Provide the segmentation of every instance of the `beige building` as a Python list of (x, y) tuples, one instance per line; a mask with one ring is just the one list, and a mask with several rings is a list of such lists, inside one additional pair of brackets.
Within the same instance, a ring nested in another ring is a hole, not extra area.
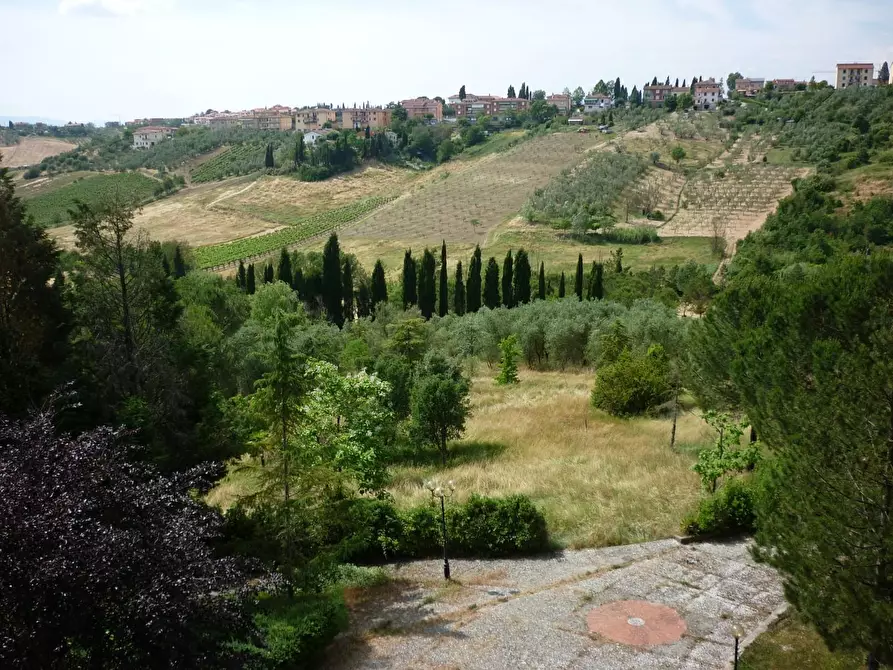
[(353, 129), (360, 130), (365, 128), (376, 129), (390, 127), (392, 110), (379, 107), (363, 107), (361, 108), (346, 108), (339, 110), (341, 116), (340, 127), (344, 129)]
[(133, 131), (133, 148), (138, 149), (147, 149), (152, 147), (156, 144), (174, 135), (176, 128), (168, 127), (163, 127), (147, 126)]
[(337, 122), (337, 114), (335, 110), (330, 108), (317, 108), (298, 109), (295, 113), (295, 129), (303, 131), (320, 130), (327, 122), (334, 126)]
[(837, 79), (836, 88), (840, 89), (858, 87), (871, 87), (876, 85), (876, 81), (874, 78), (874, 63), (844, 63), (837, 65)]

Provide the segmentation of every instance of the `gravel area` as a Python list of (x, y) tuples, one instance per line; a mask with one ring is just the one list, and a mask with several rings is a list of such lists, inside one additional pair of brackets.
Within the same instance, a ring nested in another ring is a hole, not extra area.
[[(512, 670), (527, 668), (558, 670), (657, 668), (728, 668), (733, 652), (732, 625), (739, 624), (748, 635), (769, 620), (784, 602), (780, 579), (770, 568), (752, 562), (746, 540), (682, 545), (674, 539), (594, 550), (566, 551), (543, 557), (511, 560), (451, 561), (453, 583), (446, 585), (441, 561), (422, 561), (390, 566), (396, 581), (384, 587), (351, 594), (352, 630), (335, 644), (325, 667), (335, 670), (361, 669), (426, 670)], [(670, 644), (647, 647), (624, 646), (588, 632), (586, 617), (593, 608), (619, 600), (641, 600), (673, 607), (688, 626), (683, 638)]]

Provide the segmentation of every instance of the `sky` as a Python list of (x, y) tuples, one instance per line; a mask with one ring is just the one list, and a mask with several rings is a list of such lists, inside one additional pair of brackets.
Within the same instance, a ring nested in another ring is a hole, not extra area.
[(0, 32), (3, 58), (10, 60), (0, 81), (0, 116), (38, 116), (84, 122), (152, 117), (182, 117), (211, 108), (236, 110), (279, 104), (298, 106), (321, 102), (382, 104), (420, 95), (449, 97), (464, 84), (469, 93), (504, 95), (509, 84), (556, 92), (580, 86), (589, 91), (598, 80), (619, 77), (630, 89), (655, 77), (689, 79), (696, 76), (723, 78), (735, 70), (752, 77), (833, 80), (836, 62), (893, 62), (893, 14), (889, 0), (561, 0), (427, 0), (340, 0), (327, 2), (300, 0), (0, 0)]

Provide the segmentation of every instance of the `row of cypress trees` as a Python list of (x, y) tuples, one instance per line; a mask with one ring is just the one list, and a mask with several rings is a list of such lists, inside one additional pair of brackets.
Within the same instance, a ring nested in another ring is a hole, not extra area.
[[(510, 249), (503, 261), (501, 279), (499, 264), (495, 257), (490, 257), (484, 270), (480, 246), (476, 247), (469, 264), (467, 276), (463, 273), (462, 261), (457, 262), (452, 312), (459, 315), (478, 311), (482, 305), (492, 309), (501, 306), (511, 307), (531, 302), (532, 284), (532, 272), (527, 252), (522, 247), (514, 257)], [(433, 252), (426, 247), (420, 262), (413, 258), (411, 250), (405, 251), (402, 274), (403, 309), (416, 304), (425, 318), (429, 320), (435, 312), (442, 317), (449, 313), (448, 295), (447, 252), (444, 240), (441, 250), (439, 277), (439, 287), (435, 286), (436, 263)], [(604, 298), (604, 264), (593, 261), (588, 279), (584, 283), (583, 257), (579, 254), (573, 291), (579, 299), (600, 299)], [(545, 268), (541, 261), (539, 269), (536, 298), (543, 300), (546, 296)], [(566, 277), (562, 272), (559, 284), (559, 299), (566, 296)], [(617, 256), (616, 263), (617, 271), (622, 272), (622, 256)]]

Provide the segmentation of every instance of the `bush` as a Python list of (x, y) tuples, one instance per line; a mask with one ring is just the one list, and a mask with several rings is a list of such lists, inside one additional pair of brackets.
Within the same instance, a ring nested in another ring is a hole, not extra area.
[(651, 347), (645, 356), (634, 356), (629, 349), (624, 350), (615, 362), (605, 366), (599, 370), (591, 397), (592, 404), (597, 408), (616, 416), (626, 416), (640, 414), (664, 402), (670, 393), (669, 366), (663, 349), (659, 344)]
[(41, 172), (40, 168), (36, 167), (31, 167), (24, 173), (23, 178), (27, 180), (35, 179), (40, 176)]
[(283, 670), (306, 667), (320, 660), (324, 651), (338, 633), (347, 628), (347, 610), (342, 598), (330, 593), (299, 597), (290, 601), (283, 596), (265, 596), (260, 599), (253, 617), (260, 639), (255, 642), (233, 643), (233, 649), (244, 657), (244, 667), (253, 670)]
[[(639, 226), (631, 228), (612, 228), (601, 232), (600, 235), (605, 241), (624, 244), (647, 244), (660, 242), (660, 238), (656, 230), (649, 226)], [(663, 220), (663, 215), (659, 212), (653, 212), (648, 215), (649, 219)]]
[(682, 531), (691, 535), (704, 535), (719, 536), (753, 532), (755, 528), (755, 492), (752, 480), (736, 478), (728, 481), (724, 487), (711, 497), (701, 500), (697, 511), (683, 519)]
[[(464, 505), (448, 504), (446, 515), (450, 555), (480, 558), (532, 554), (550, 550), (551, 546), (545, 520), (542, 514), (526, 496), (516, 495), (503, 498), (491, 498), (473, 495)], [(353, 553), (345, 558), (354, 562), (377, 562), (399, 558), (423, 558), (439, 556), (442, 552), (440, 507), (432, 504), (419, 506), (403, 511), (397, 511), (390, 502), (362, 499), (357, 501), (352, 515), (356, 525), (356, 541), (344, 543), (354, 548)]]
[[(647, 213), (646, 217), (650, 220), (661, 221), (665, 221), (665, 216), (662, 211), (658, 210), (654, 210), (654, 211)], [(658, 240), (659, 242), (659, 237)]]

